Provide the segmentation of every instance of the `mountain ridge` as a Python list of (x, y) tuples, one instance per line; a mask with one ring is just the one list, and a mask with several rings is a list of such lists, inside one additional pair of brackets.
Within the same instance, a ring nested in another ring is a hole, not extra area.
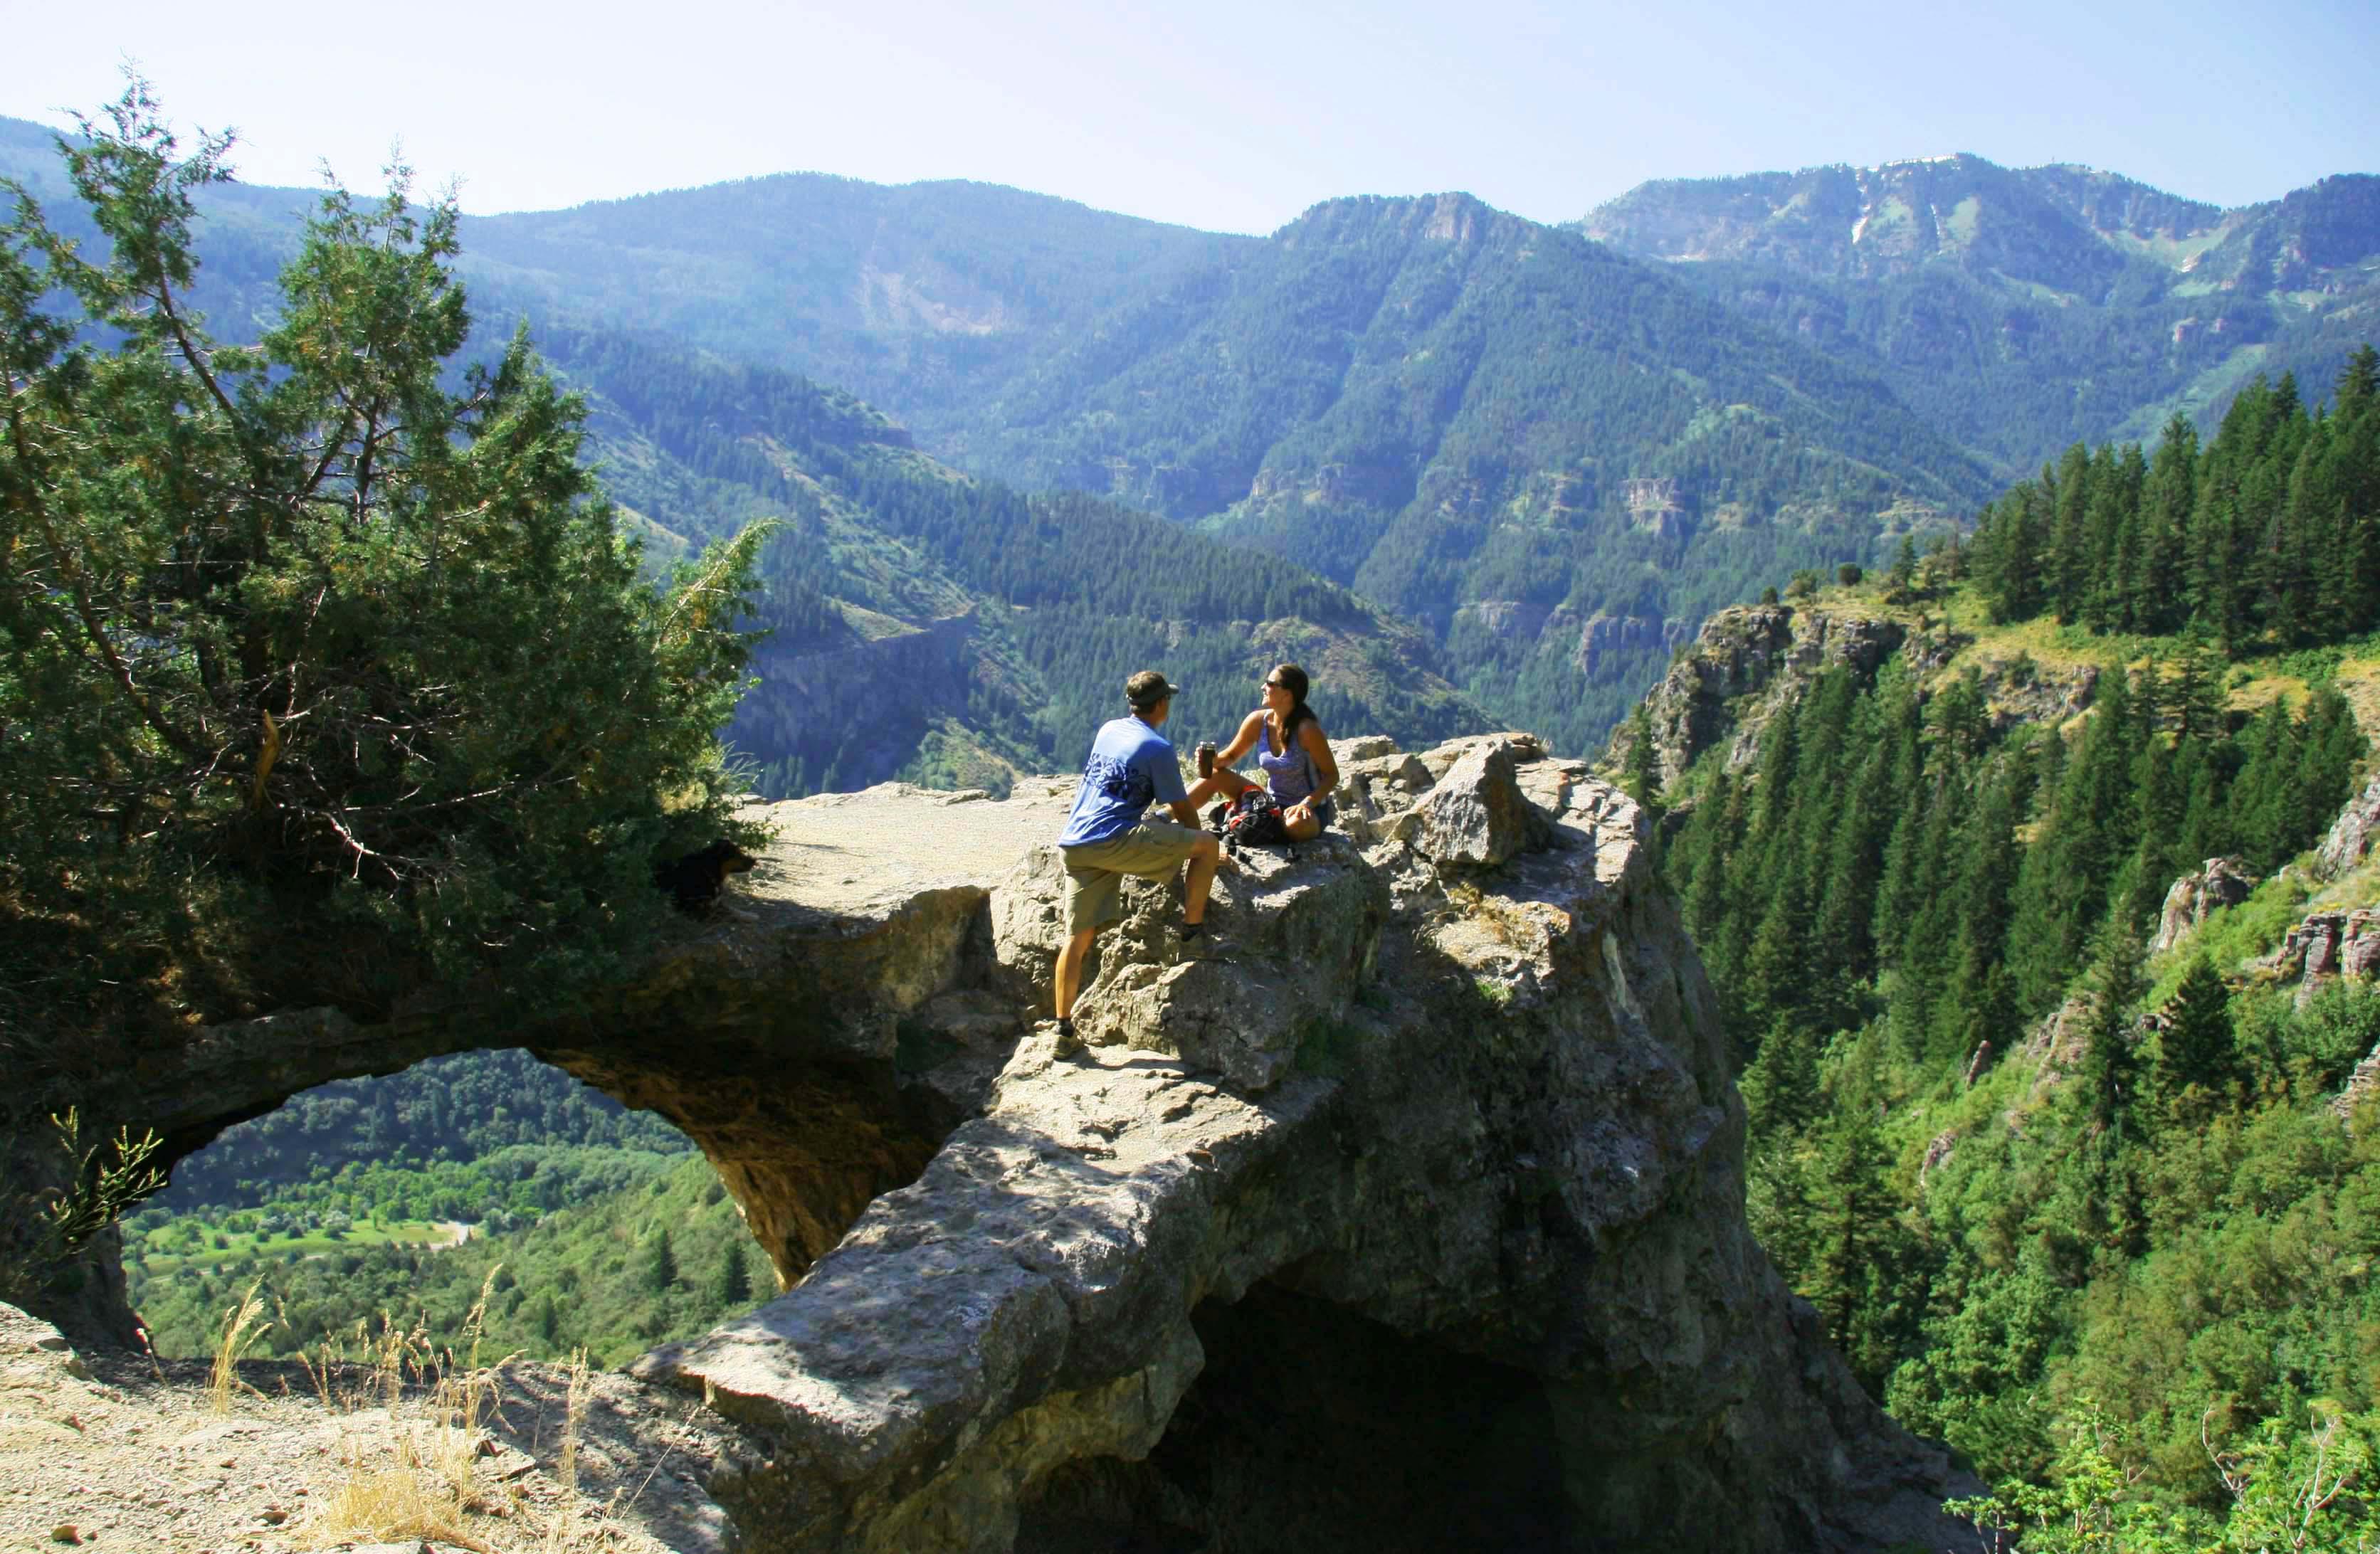
[(1883, 377), (1906, 402), (2013, 479), (2075, 441), (2154, 438), (2178, 412), (2210, 425), (2257, 371), (2326, 384), (2380, 316), (2380, 176), (2343, 172), (2273, 200), (2228, 210), (2169, 194), (2119, 175), (2064, 164), (2012, 170), (1966, 153), (1942, 158), (1648, 183), (1595, 209), (1574, 229), (1667, 267), (1738, 310)]

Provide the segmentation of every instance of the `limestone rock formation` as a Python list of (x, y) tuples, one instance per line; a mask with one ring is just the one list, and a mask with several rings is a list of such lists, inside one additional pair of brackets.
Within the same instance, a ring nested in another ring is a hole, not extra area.
[(2164, 953), (2176, 946), (2203, 922), (2211, 911), (2237, 904), (2247, 899), (2258, 881), (2237, 857), (2207, 858), (2202, 869), (2179, 877), (2171, 886), (2162, 906), (2158, 929), (2151, 947), (2153, 953)]
[[(1668, 903), (1648, 881), (1640, 813), (1622, 795), (1514, 736), (1491, 736), (1407, 758), (1374, 740), (1340, 748), (1349, 837), (1251, 859), (1218, 884), (1218, 916), (1236, 939), (1227, 961), (1183, 953), (1171, 935), (1174, 893), (1135, 882), (1076, 1011), (1088, 1055), (1061, 1062), (1043, 1035), (1018, 1043), (979, 1117), (958, 1127), (916, 1183), (880, 1196), (796, 1289), (748, 1317), (644, 1361), (640, 1374), (695, 1393), (779, 1443), (775, 1460), (713, 1486), (759, 1548), (1004, 1550), (1063, 1526), (1132, 1537), (1172, 1527), (1275, 1548), (1250, 1529), (1298, 1515), (1296, 1487), (1259, 1479), (1205, 1503), (1165, 1472), (1173, 1421), (1229, 1408), (1200, 1378), (1235, 1367), (1220, 1306), (1245, 1301), (1305, 1348), (1346, 1342), (1451, 1363), (1473, 1390), (1515, 1377), (1542, 1415), (1547, 1515), (1574, 1548), (1649, 1538), (1708, 1548), (1859, 1547), (1931, 1532), (1947, 1464), (1893, 1429), (1858, 1391), (1742, 1227), (1741, 1108), (1728, 1081), (1707, 988)], [(1036, 987), (1060, 934), (1058, 860), (1036, 848), (991, 892), (992, 984)], [(1386, 1518), (1340, 1531), (1341, 1547), (1421, 1548)], [(1476, 901), (1450, 902), (1450, 867)]]
[[(1616, 616), (1598, 611), (1581, 623), (1571, 661), (1582, 674), (1592, 676), (1606, 655), (1616, 651), (1674, 649), (1693, 627), (1690, 621), (1635, 615)], [(1553, 624), (1569, 625), (1565, 619)]]
[[(1725, 609), (1708, 619), (1690, 650), (1679, 657), (1646, 700), (1663, 783), (1676, 782), (1704, 749), (1731, 734), (1735, 741), (1730, 761), (1748, 761), (1768, 711), (1825, 667), (1839, 664), (1868, 676), (1909, 637), (1900, 622), (1812, 605), (1758, 605)], [(1624, 767), (1630, 733), (1625, 723), (1616, 734), (1607, 759)]]
[[(1731, 769), (1751, 765), (1768, 718), (1827, 667), (1845, 667), (1865, 680), (1895, 651), (1914, 673), (1932, 675), (1973, 641), (1972, 637), (1921, 615), (1914, 625), (1838, 603), (1740, 606), (1715, 613), (1645, 700), (1663, 784), (1674, 783), (1706, 749), (1725, 742)], [(2046, 665), (2020, 653), (1977, 665), (1981, 689), (1994, 727), (2070, 719), (2092, 705), (2100, 671), (2089, 662)], [(1635, 734), (1631, 722), (1617, 727), (1603, 759), (1606, 770), (1625, 771)], [(2380, 829), (2380, 792), (2371, 797), (2374, 829)]]
[(2380, 836), (2380, 773), (2375, 773), (2362, 792), (2346, 806), (2318, 848), (2313, 869), (2319, 879), (2334, 880), (2356, 868), (2369, 856)]
[(2297, 1002), (2301, 1009), (2322, 987), (2341, 977), (2362, 978), (2380, 973), (2380, 907), (2310, 913), (2285, 935), (2281, 946), (2257, 963), (2269, 975), (2298, 977)]
[(1096, 1547), (1837, 1549), (1949, 1546), (1938, 1500), (1963, 1488), (1942, 1453), (1900, 1432), (1858, 1389), (1743, 1222), (1742, 1122), (1708, 984), (1669, 897), (1651, 880), (1645, 818), (1628, 797), (1524, 735), (1500, 734), (1409, 755), (1376, 737), (1339, 745), (1341, 835), (1247, 858), (1216, 887), (1227, 953), (1178, 940), (1178, 889), (1131, 883), (1123, 923), (1101, 938), (1076, 1016), (1089, 1050), (1063, 1061), (1036, 1030), (1062, 926), (1062, 871), (1052, 848), (1072, 782), (1032, 779), (998, 803), (892, 786), (771, 807), (779, 839), (735, 891), (743, 915), (694, 929), (604, 1004), (527, 1031), (488, 1032), (439, 1010), (367, 1028), (325, 1011), (223, 1029), (140, 1080), (144, 1105), (181, 1149), (301, 1087), (475, 1043), (521, 1043), (686, 1129), (707, 1151), (792, 1288), (751, 1315), (640, 1363), (650, 1383), (698, 1395), (772, 1447), (711, 1480), (750, 1550), (989, 1550)]

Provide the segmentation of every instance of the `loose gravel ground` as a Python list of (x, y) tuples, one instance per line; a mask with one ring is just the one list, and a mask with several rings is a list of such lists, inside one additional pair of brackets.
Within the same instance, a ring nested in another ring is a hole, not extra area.
[[(513, 1364), (487, 1369), (483, 1414), (468, 1433), (442, 1423), (422, 1387), (404, 1388), (392, 1402), (360, 1368), (334, 1377), (327, 1402), (303, 1366), (249, 1361), (225, 1414), (212, 1412), (208, 1365), (70, 1349), (54, 1329), (0, 1305), (0, 1552), (57, 1554), (62, 1548), (185, 1554), (312, 1554), (328, 1549), (482, 1550), (489, 1554), (605, 1550), (626, 1554), (704, 1554), (727, 1548), (729, 1525), (702, 1487), (715, 1463), (758, 1455), (755, 1445), (702, 1406), (606, 1372), (585, 1377), (576, 1441), (576, 1489), (565, 1484), (570, 1375), (563, 1366)], [(390, 1484), (409, 1455), (461, 1463), (471, 1487), (448, 1536), (399, 1526), (340, 1535), (332, 1512), (359, 1480)]]

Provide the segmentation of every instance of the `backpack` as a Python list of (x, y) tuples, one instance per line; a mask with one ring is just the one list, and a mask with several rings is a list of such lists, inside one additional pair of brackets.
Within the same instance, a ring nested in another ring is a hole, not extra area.
[(1226, 847), (1235, 855), (1245, 846), (1281, 846), (1290, 843), (1281, 807), (1269, 792), (1259, 786), (1244, 792), (1227, 807), (1219, 806), (1211, 822), (1224, 839)]

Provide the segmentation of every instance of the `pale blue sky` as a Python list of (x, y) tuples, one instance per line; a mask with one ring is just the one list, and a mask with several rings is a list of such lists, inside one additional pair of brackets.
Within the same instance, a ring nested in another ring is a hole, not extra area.
[(137, 59), (178, 122), (242, 131), (238, 167), (250, 182), (307, 184), (325, 158), (350, 185), (371, 185), (394, 138), (431, 185), (458, 176), (466, 211), (535, 209), (777, 171), (819, 170), (884, 182), (969, 176), (1210, 229), (1264, 232), (1333, 195), (1463, 190), (1541, 221), (1572, 219), (1644, 180), (1971, 152), (2009, 165), (2082, 162), (2225, 206), (2274, 198), (2331, 172), (2380, 170), (2380, 6), (2340, 0), (1891, 5), (1857, 0), (1799, 7), (1717, 0), (1658, 5), (1422, 4), (969, 5), (944, 0), (857, 3), (518, 6), (444, 0), (328, 7), (317, 0), (235, 0), (212, 7), (111, 0), (103, 4), (12, 7), (0, 69), (0, 113), (52, 122), (114, 95), (124, 58)]

